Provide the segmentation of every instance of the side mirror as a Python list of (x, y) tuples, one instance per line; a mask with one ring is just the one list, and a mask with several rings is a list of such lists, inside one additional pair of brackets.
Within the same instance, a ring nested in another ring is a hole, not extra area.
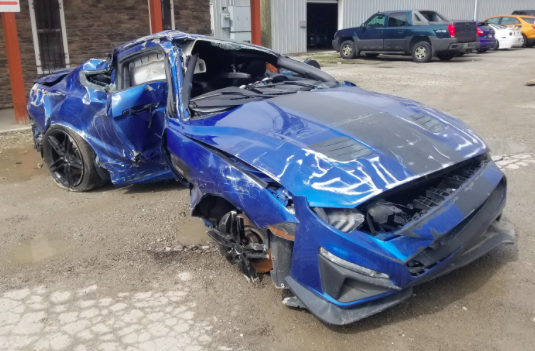
[(364, 23), (363, 23), (359, 26), (364, 29), (366, 28), (366, 24)]

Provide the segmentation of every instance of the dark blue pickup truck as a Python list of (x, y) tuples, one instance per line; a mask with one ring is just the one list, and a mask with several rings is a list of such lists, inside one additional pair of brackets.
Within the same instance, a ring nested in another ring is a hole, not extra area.
[(373, 15), (359, 27), (339, 30), (335, 35), (333, 42), (333, 48), (345, 59), (351, 59), (363, 53), (370, 57), (376, 57), (380, 54), (410, 54), (415, 62), (428, 62), (432, 57), (436, 57), (446, 62), (461, 53), (467, 53), (479, 48), (476, 22), (466, 21), (451, 21), (434, 11), (412, 11), (395, 11), (379, 12)]

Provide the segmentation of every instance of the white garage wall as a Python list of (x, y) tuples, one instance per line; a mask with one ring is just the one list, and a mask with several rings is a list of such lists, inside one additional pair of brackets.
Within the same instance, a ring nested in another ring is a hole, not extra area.
[[(438, 11), (450, 19), (469, 20), (476, 19), (481, 20), (494, 15), (510, 14), (514, 10), (535, 9), (535, 0), (339, 0), (339, 28), (357, 27), (377, 11), (423, 9)], [(306, 22), (307, 0), (271, 0), (272, 49), (282, 53), (293, 53), (306, 52), (306, 28), (301, 28), (301, 22)], [(251, 0), (211, 0), (213, 15), (214, 37), (229, 39), (229, 30), (221, 28), (221, 19), (222, 7), (235, 6), (249, 6)]]
[(282, 53), (293, 53), (306, 52), (306, 28), (300, 28), (301, 21), (306, 21), (306, 0), (271, 0), (271, 17), (272, 39), (272, 50)]
[(468, 20), (473, 19), (474, 13), (475, 0), (450, 0), (446, 1), (432, 0), (339, 0), (339, 29), (358, 26), (366, 20), (373, 14), (380, 11), (421, 9), (437, 11), (450, 19), (464, 19)]
[(477, 9), (476, 20), (483, 20), (487, 18), (492, 16), (503, 15), (511, 14), (514, 10), (535, 10), (535, 0), (501, 0), (478, 0)]

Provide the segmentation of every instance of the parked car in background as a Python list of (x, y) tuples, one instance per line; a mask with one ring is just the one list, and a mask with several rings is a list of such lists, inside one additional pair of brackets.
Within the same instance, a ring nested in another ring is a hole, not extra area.
[(38, 79), (32, 89), (27, 109), (33, 125), (35, 147), (40, 151), (51, 176), (60, 187), (73, 191), (88, 191), (110, 179), (116, 186), (176, 178), (190, 191), (192, 215), (203, 219), (209, 236), (216, 242), (222, 255), (250, 280), (258, 280), (258, 274), (270, 272), (274, 285), (285, 290), (283, 304), (307, 309), (326, 323), (341, 325), (351, 323), (379, 312), (413, 296), (413, 287), (466, 265), (502, 244), (515, 242), (501, 224), (507, 189), (506, 177), (491, 158), (486, 143), (461, 120), (418, 102), (362, 89), (349, 82), (340, 82), (325, 72), (262, 47), (173, 31), (166, 31), (117, 46), (107, 60), (91, 59), (78, 67)]
[(497, 24), (508, 27), (512, 27), (519, 26), (523, 37), (523, 41), (520, 47), (532, 47), (535, 43), (535, 16), (524, 16), (506, 15), (501, 16), (495, 16), (488, 18), (483, 21), (489, 24)]
[(362, 53), (369, 57), (376, 57), (380, 54), (410, 54), (415, 62), (428, 62), (432, 57), (436, 57), (446, 62), (461, 53), (469, 52), (479, 47), (477, 36), (476, 22), (466, 21), (453, 22), (434, 11), (414, 11), (395, 11), (379, 12), (373, 15), (359, 27), (343, 29), (336, 33), (333, 42), (333, 48), (345, 59), (351, 59), (358, 56)]
[(495, 48), (497, 44), (497, 40), (495, 38), (495, 33), (494, 29), (484, 22), (478, 22), (477, 25), (477, 35), (480, 41), (480, 45), (478, 49), (476, 49), (478, 52), (483, 53)]
[(494, 29), (495, 33), (495, 37), (497, 41), (495, 49), (509, 49), (515, 47), (521, 47), (523, 42), (522, 34), (519, 27), (512, 26), (510, 27), (506, 27), (501, 25), (495, 24), (489, 24), (490, 27)]
[(512, 15), (520, 15), (535, 16), (535, 10), (515, 10), (517, 11), (513, 11)]

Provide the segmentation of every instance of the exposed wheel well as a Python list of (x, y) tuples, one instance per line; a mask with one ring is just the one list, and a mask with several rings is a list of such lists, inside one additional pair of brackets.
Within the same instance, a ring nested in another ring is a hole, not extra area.
[(409, 50), (413, 51), (412, 50), (413, 46), (418, 42), (424, 41), (430, 44), (431, 46), (431, 42), (429, 38), (425, 36), (416, 36), (411, 39)]
[(217, 195), (205, 195), (194, 208), (192, 212), (192, 216), (199, 217), (210, 221), (215, 224), (227, 213), (237, 208), (228, 201), (221, 197)]

